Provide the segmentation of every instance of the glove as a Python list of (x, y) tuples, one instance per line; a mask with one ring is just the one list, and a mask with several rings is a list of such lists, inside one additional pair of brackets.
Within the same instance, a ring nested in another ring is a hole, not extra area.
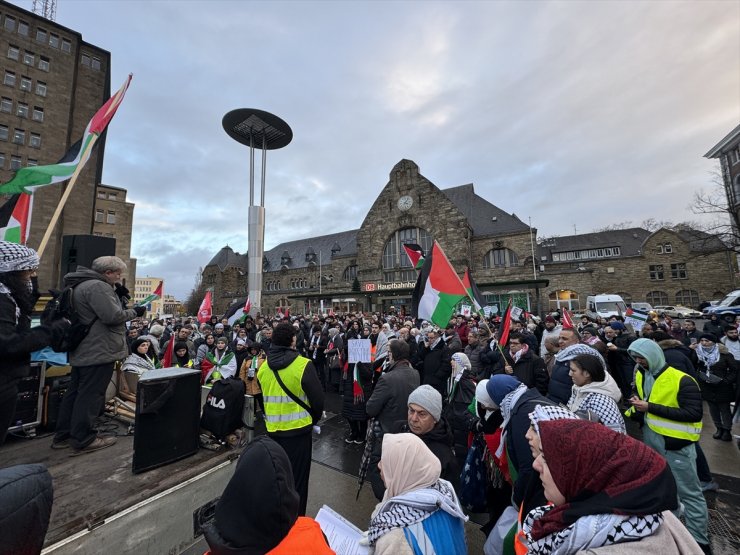
[(64, 338), (65, 332), (71, 327), (71, 322), (65, 318), (60, 318), (47, 324), (45, 324), (49, 329), (51, 337), (51, 347), (55, 346), (60, 345)]
[(146, 311), (146, 307), (144, 306), (135, 306), (134, 309), (135, 312), (137, 317), (142, 317), (145, 315)]
[(123, 300), (125, 296), (127, 301), (128, 300), (130, 299), (130, 291), (124, 286), (122, 284), (116, 283), (115, 286), (115, 292), (118, 297)]

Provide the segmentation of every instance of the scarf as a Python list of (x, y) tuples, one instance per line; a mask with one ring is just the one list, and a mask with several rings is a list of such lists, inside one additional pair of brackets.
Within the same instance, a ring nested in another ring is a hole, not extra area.
[(606, 373), (608, 369), (602, 355), (594, 348), (588, 345), (578, 343), (567, 347), (558, 352), (554, 359), (558, 362), (566, 362), (571, 360), (577, 356), (582, 354), (586, 354), (597, 357), (600, 361)]
[(579, 518), (576, 522), (557, 532), (535, 540), (532, 535), (532, 529), (540, 519), (557, 507), (550, 505), (535, 508), (526, 515), (522, 524), (522, 529), (528, 541), (528, 553), (536, 555), (566, 555), (613, 544), (632, 542), (654, 534), (663, 522), (663, 517), (661, 513), (646, 515), (636, 515), (626, 516), (611, 514), (590, 515)]
[(519, 361), (522, 356), (526, 354), (529, 350), (529, 345), (526, 343), (522, 343), (519, 351), (513, 352), (509, 349), (509, 354), (515, 365)]
[(653, 515), (677, 508), (676, 483), (665, 459), (646, 445), (626, 435), (618, 433), (600, 424), (582, 420), (540, 421), (539, 428), (543, 456), (556, 486), (566, 500), (564, 504), (550, 508), (532, 522), (530, 536), (534, 542), (563, 531), (585, 516), (612, 514), (622, 517)]
[(234, 353), (226, 349), (222, 352), (220, 354), (217, 348), (212, 352), (208, 352), (206, 358), (214, 367), (215, 370), (228, 364), (234, 356)]
[(700, 343), (696, 350), (697, 357), (705, 366), (707, 370), (707, 373), (709, 373), (711, 366), (715, 365), (718, 362), (720, 353), (719, 352), (719, 348), (717, 344), (714, 344), (712, 348), (708, 349), (704, 348)]
[(368, 538), (370, 545), (374, 545), (380, 537), (397, 528), (405, 528), (420, 522), (440, 508), (452, 516), (467, 522), (468, 517), (464, 514), (453, 488), (449, 481), (439, 479), (428, 487), (407, 492), (391, 498), (383, 502), (371, 519), (368, 531)]
[(0, 294), (5, 294), (12, 302), (15, 306), (15, 324), (17, 327), (21, 314), (21, 310), (11, 292), (6, 285), (0, 282)]
[(501, 458), (505, 447), (507, 432), (507, 428), (511, 415), (512, 410), (520, 398), (528, 389), (525, 384), (520, 384), (516, 389), (504, 397), (501, 404), (501, 410), (503, 417), (503, 422), (500, 427), (502, 428), (501, 442), (495, 453), (496, 457)]

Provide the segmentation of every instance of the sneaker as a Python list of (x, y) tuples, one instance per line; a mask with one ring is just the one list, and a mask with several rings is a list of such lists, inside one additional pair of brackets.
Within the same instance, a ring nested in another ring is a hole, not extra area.
[(365, 443), (365, 440), (360, 438), (354, 440), (354, 444), (361, 445)]
[(349, 436), (344, 439), (345, 443), (350, 444), (354, 443), (355, 442), (355, 438), (353, 436)]
[(69, 448), (70, 446), (69, 440), (68, 438), (60, 441), (52, 441), (51, 448), (56, 450), (65, 449)]
[(116, 443), (116, 437), (101, 437), (99, 436), (91, 443), (82, 449), (76, 450), (70, 456), (76, 456), (81, 455), (103, 449), (111, 446)]
[(701, 491), (703, 492), (714, 491), (718, 491), (719, 487), (717, 483), (713, 480), (709, 482), (700, 482), (701, 486)]

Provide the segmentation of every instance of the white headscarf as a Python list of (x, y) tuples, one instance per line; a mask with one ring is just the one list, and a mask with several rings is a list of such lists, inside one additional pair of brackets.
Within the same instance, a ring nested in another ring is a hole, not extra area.
[(402, 433), (400, 434), (385, 434), (383, 437), (381, 461), (382, 465), (383, 478), (386, 488), (383, 501), (413, 490), (429, 487), (439, 479), (441, 474), (441, 462), (419, 437), (411, 433)]

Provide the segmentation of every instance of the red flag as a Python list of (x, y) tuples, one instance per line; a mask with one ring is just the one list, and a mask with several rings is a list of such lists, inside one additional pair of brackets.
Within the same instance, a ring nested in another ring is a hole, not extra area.
[(290, 308), (288, 307), (286, 307), (285, 314), (285, 318), (289, 318), (290, 316)]
[(243, 310), (244, 315), (248, 315), (248, 314), (251, 309), (251, 300), (249, 296), (248, 296), (245, 303)]
[(499, 345), (504, 346), (507, 344), (509, 336), (511, 324), (511, 318), (512, 300), (510, 297), (507, 308), (502, 318), (503, 320), (500, 334), (499, 339)]
[(110, 98), (106, 102), (95, 114), (89, 123), (89, 132), (95, 134), (100, 134), (107, 126), (115, 114), (124, 97), (132, 78), (132, 74), (130, 74), (120, 89)]
[(212, 304), (211, 291), (207, 290), (204, 298), (200, 306), (197, 316), (199, 323), (204, 323), (210, 320), (212, 313)]
[(276, 315), (279, 319), (283, 319), (284, 317), (283, 310), (282, 312), (282, 307), (278, 307)]
[(575, 327), (570, 313), (567, 308), (563, 307), (562, 310), (562, 314), (561, 319), (562, 329), (566, 330), (569, 329), (575, 329)]
[(168, 368), (172, 367), (172, 363), (174, 352), (174, 347), (175, 339), (177, 332), (173, 331), (167, 344), (162, 360), (162, 368)]

